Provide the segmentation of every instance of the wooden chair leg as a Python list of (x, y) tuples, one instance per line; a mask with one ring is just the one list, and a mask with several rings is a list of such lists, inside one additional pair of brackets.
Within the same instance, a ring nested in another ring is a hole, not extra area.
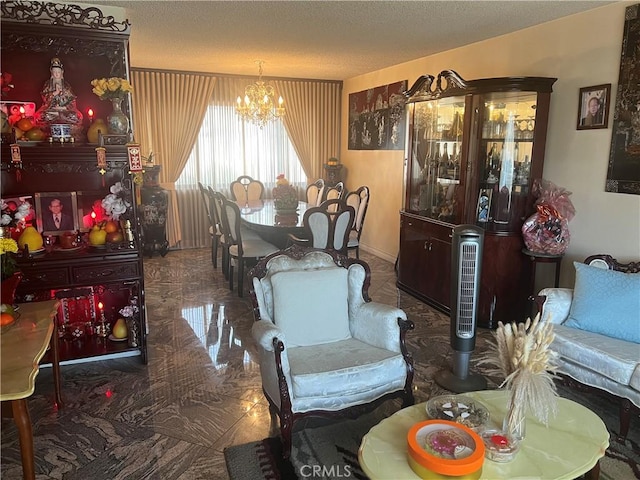
[(230, 255), (228, 259), (229, 264), (228, 271), (228, 275), (229, 287), (232, 292), (233, 290), (233, 271), (234, 269), (233, 264), (233, 260)]
[(238, 280), (238, 295), (239, 297), (243, 297), (243, 290), (244, 268), (244, 259), (245, 258), (241, 257), (238, 260), (238, 274), (237, 272)]
[(628, 434), (630, 424), (631, 414), (631, 400), (622, 397), (620, 405), (620, 433), (617, 440), (622, 443), (624, 443)]
[(218, 244), (218, 238), (219, 237), (216, 236), (212, 237), (212, 263), (215, 270), (217, 267)]

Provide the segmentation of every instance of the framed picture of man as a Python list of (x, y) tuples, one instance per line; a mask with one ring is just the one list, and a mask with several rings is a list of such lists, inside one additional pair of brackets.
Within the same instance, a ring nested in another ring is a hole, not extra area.
[(66, 231), (78, 230), (78, 222), (76, 192), (43, 192), (35, 194), (37, 219), (37, 228), (39, 232), (48, 235), (59, 235)]
[(598, 129), (607, 128), (608, 124), (611, 84), (604, 84), (595, 86), (581, 88), (579, 96), (579, 105), (577, 130), (591, 129)]

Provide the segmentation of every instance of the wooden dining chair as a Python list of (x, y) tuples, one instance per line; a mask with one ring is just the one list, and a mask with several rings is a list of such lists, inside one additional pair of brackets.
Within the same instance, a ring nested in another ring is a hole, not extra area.
[(313, 183), (309, 185), (306, 190), (306, 194), (307, 202), (309, 206), (318, 206), (323, 200), (325, 189), (325, 184), (323, 179), (318, 179)]
[(345, 191), (343, 182), (338, 182), (335, 186), (327, 187), (324, 192), (324, 197), (322, 201), (338, 199), (339, 200), (343, 199)]
[(223, 195), (218, 193), (215, 197), (216, 202), (220, 207), (228, 261), (227, 269), (229, 285), (229, 289), (233, 291), (234, 262), (237, 266), (238, 286), (238, 296), (243, 298), (243, 293), (245, 270), (246, 266), (250, 267), (256, 264), (258, 260), (279, 250), (279, 248), (257, 236), (250, 238), (243, 238), (243, 230), (241, 224), (241, 217), (240, 210), (237, 203), (229, 200)]
[(289, 235), (290, 243), (314, 248), (334, 250), (346, 255), (349, 236), (355, 217), (355, 211), (353, 207), (348, 205), (344, 201), (337, 199), (333, 199), (323, 202), (320, 206), (308, 208), (303, 215), (303, 227), (305, 231), (305, 238), (297, 237), (291, 234)]
[(213, 191), (210, 187), (206, 187), (200, 182), (198, 182), (199, 190), (202, 198), (209, 223), (208, 231), (212, 241), (211, 250), (211, 256), (213, 267), (217, 269), (217, 258), (220, 241), (222, 234), (219, 226), (219, 222), (217, 221), (215, 209), (213, 203)]
[(356, 256), (359, 260), (359, 243), (367, 210), (370, 200), (370, 189), (366, 186), (362, 186), (346, 195), (345, 202), (354, 208), (356, 213), (353, 225), (350, 232), (348, 243), (348, 250), (355, 250)]
[(249, 176), (244, 175), (237, 178), (236, 180), (232, 182), (230, 187), (232, 199), (237, 202), (241, 202), (248, 203), (252, 201), (263, 199), (264, 190), (264, 186), (261, 181), (256, 180)]

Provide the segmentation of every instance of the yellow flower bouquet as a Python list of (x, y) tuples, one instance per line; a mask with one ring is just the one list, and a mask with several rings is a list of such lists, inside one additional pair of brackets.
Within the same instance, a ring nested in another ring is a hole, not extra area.
[(102, 100), (116, 98), (123, 98), (127, 93), (131, 93), (134, 89), (127, 79), (112, 77), (108, 78), (95, 79), (90, 82), (93, 87), (92, 91)]

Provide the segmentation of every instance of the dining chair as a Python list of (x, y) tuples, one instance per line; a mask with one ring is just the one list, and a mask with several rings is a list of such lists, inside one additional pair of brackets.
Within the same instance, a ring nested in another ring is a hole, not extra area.
[(230, 188), (231, 192), (231, 196), (234, 201), (248, 203), (251, 201), (259, 200), (263, 198), (264, 190), (264, 185), (259, 180), (254, 180), (251, 176), (244, 175), (239, 177), (234, 181), (232, 182)]
[(359, 243), (370, 198), (370, 189), (366, 186), (360, 186), (357, 190), (348, 193), (345, 199), (346, 203), (354, 208), (356, 213), (353, 225), (349, 236), (348, 245), (348, 250), (355, 250), (356, 256), (359, 260)]
[(322, 201), (337, 199), (343, 199), (345, 191), (343, 182), (338, 182), (335, 186), (327, 187), (324, 192), (324, 197)]
[(349, 236), (355, 217), (355, 211), (353, 207), (348, 205), (344, 201), (337, 199), (333, 199), (323, 202), (320, 206), (308, 208), (303, 215), (303, 227), (305, 231), (304, 239), (291, 234), (289, 235), (290, 243), (305, 246), (321, 249), (335, 250), (346, 255)]
[(227, 267), (229, 287), (233, 292), (234, 262), (237, 266), (238, 286), (238, 296), (243, 298), (244, 274), (245, 266), (252, 266), (262, 258), (267, 256), (279, 250), (279, 248), (270, 243), (263, 240), (258, 236), (246, 238), (243, 237), (243, 229), (241, 225), (241, 217), (240, 210), (236, 202), (228, 200), (224, 195), (218, 193), (215, 198), (220, 208), (223, 227), (223, 232), (225, 236), (225, 247), (227, 250), (227, 259), (228, 263)]
[(213, 267), (217, 269), (217, 258), (220, 240), (222, 233), (219, 227), (219, 224), (216, 218), (215, 209), (212, 202), (213, 198), (212, 197), (213, 191), (210, 187), (206, 187), (200, 182), (198, 182), (199, 189), (205, 208), (206, 213), (209, 221), (209, 226), (208, 231), (210, 235), (212, 243), (211, 248), (211, 256)]
[(313, 183), (309, 185), (306, 190), (306, 194), (307, 202), (309, 206), (318, 206), (323, 200), (325, 185), (323, 179), (318, 179)]

